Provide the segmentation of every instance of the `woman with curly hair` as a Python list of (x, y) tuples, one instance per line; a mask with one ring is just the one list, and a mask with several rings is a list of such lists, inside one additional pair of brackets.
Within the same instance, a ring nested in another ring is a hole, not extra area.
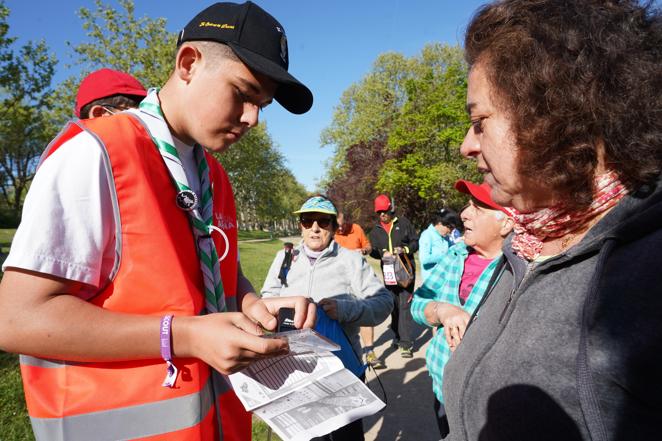
[(469, 24), (464, 45), (469, 66), (467, 108), (472, 123), (461, 148), (462, 154), (475, 159), (496, 203), (517, 209), (515, 231), (504, 243), (502, 265), (445, 371), (443, 391), (452, 440), (618, 440), (659, 439), (659, 417), (662, 413), (662, 254), (662, 96), (662, 16), (653, 3), (624, 0), (503, 0), (482, 7)]

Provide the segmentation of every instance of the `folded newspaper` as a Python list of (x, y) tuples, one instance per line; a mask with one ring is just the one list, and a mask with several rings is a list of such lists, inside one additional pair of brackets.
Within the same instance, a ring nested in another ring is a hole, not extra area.
[(330, 352), (340, 347), (310, 329), (273, 334), (268, 337), (287, 338), (291, 352), (287, 355), (261, 360), (252, 364), (248, 368), (229, 376), (235, 392), (247, 410), (259, 416), (274, 430), (283, 441), (307, 441), (315, 437), (322, 436), (351, 422), (373, 414), (382, 409), (385, 405), (363, 382), (343, 366), (342, 361)]

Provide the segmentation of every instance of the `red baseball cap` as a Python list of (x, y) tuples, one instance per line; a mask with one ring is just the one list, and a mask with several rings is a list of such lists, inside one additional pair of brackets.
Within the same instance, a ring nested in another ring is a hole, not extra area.
[(391, 202), (388, 196), (381, 194), (376, 197), (374, 201), (374, 210), (375, 212), (384, 211), (389, 211), (391, 207)]
[(505, 208), (493, 201), (491, 197), (491, 188), (487, 183), (477, 184), (464, 180), (458, 180), (454, 185), (455, 189), (463, 193), (468, 194), (485, 205), (493, 209), (502, 211), (510, 217), (514, 216), (512, 209)]
[(86, 76), (82, 81), (79, 87), (76, 99), (75, 113), (79, 118), (82, 107), (91, 102), (102, 98), (120, 94), (145, 97), (148, 94), (146, 90), (138, 80), (129, 74), (122, 72), (106, 68), (102, 68)]

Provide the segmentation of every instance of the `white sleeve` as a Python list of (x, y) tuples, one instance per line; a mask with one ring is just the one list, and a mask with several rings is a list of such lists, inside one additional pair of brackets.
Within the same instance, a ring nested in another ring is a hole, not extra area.
[(80, 282), (97, 287), (111, 271), (115, 257), (115, 227), (109, 183), (102, 156), (101, 148), (90, 134), (82, 132), (61, 146), (40, 165), (25, 200), (21, 221), (12, 243), (10, 253), (3, 265), (3, 270), (8, 267), (21, 268)]

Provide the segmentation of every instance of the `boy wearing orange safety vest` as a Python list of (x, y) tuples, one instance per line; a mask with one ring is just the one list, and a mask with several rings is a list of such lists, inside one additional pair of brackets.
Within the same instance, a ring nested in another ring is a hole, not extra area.
[(222, 152), (258, 123), (258, 111), (275, 99), (293, 113), (305, 113), (312, 105), (312, 92), (288, 73), (287, 41), (282, 25), (258, 6), (249, 2), (243, 4), (217, 3), (198, 14), (180, 33), (174, 71), (162, 89), (152, 89), (139, 108), (108, 117), (69, 123), (45, 151), (26, 201), (21, 225), (17, 231), (0, 286), (0, 349), (21, 353), (21, 368), (29, 413), (37, 440), (141, 439), (148, 440), (249, 440), (250, 418), (241, 412), (222, 375), (241, 369), (257, 359), (287, 352), (286, 341), (260, 338), (262, 328), (274, 330), (279, 307), (295, 307), (295, 325), (310, 327), (315, 323), (314, 307), (303, 296), (260, 300), (241, 271), (237, 249), (236, 215), (231, 186), (223, 169), (208, 152)]

